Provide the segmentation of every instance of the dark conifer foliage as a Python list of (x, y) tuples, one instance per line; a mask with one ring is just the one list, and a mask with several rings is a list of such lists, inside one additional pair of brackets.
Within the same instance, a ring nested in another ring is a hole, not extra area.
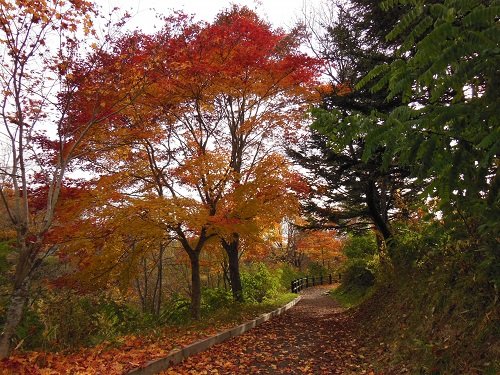
[(372, 69), (378, 64), (391, 62), (393, 51), (397, 48), (398, 40), (387, 42), (385, 38), (395, 24), (405, 8), (394, 8), (389, 12), (382, 11), (377, 2), (362, 0), (353, 0), (347, 3), (339, 2), (334, 3), (336, 17), (329, 25), (322, 24), (323, 29), (314, 33), (318, 37), (316, 53), (328, 60), (333, 68), (329, 74), (332, 87), (331, 92), (323, 98), (322, 109), (312, 111), (317, 120), (315, 126), (328, 126), (328, 136), (323, 135), (312, 126), (310, 137), (302, 147), (288, 151), (293, 159), (308, 171), (313, 189), (313, 194), (305, 206), (311, 217), (312, 225), (324, 226), (333, 224), (339, 227), (365, 230), (374, 225), (381, 237), (387, 240), (392, 237), (391, 221), (394, 216), (408, 216), (411, 203), (419, 190), (409, 178), (409, 170), (390, 160), (383, 160), (383, 147), (366, 159), (366, 142), (362, 132), (352, 130), (351, 121), (361, 128), (376, 125), (377, 121), (364, 119), (374, 110), (383, 113), (388, 113), (400, 104), (399, 97), (386, 101), (387, 92), (382, 90), (373, 94), (368, 87), (354, 91), (354, 86)]

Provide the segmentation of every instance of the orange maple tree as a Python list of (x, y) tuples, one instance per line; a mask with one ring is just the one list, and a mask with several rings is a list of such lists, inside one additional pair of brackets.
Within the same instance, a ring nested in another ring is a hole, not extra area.
[[(255, 168), (261, 163), (265, 164), (270, 157), (279, 153), (278, 146), (296, 139), (303, 124), (304, 111), (316, 97), (312, 88), (318, 75), (319, 62), (300, 52), (301, 31), (299, 27), (288, 33), (273, 29), (249, 9), (235, 6), (218, 15), (213, 23), (189, 29), (189, 37), (182, 40), (174, 47), (177, 52), (174, 80), (169, 76), (159, 83), (163, 94), (165, 115), (182, 128), (183, 139), (194, 137), (194, 142), (201, 153), (211, 150), (226, 155), (223, 169), (228, 177), (220, 187), (230, 190), (250, 183), (253, 178)], [(242, 300), (242, 290), (239, 272), (239, 243), (241, 234), (236, 228), (232, 232), (226, 230), (220, 242), (228, 255), (231, 285), (235, 299)], [(277, 197), (286, 193), (286, 188), (272, 190)], [(211, 203), (216, 211), (219, 199)], [(249, 226), (254, 218), (247, 215)], [(231, 210), (229, 204), (224, 210)]]
[(296, 245), (297, 251), (302, 254), (310, 260), (317, 262), (330, 271), (333, 265), (337, 265), (344, 259), (343, 250), (344, 241), (335, 230), (304, 230), (299, 236)]
[(150, 38), (134, 34), (130, 39), (140, 57), (146, 54), (149, 88), (123, 115), (112, 120), (124, 132), (112, 141), (120, 147), (113, 147), (112, 152), (98, 156), (91, 164), (103, 174), (126, 180), (121, 191), (129, 191), (128, 203), (145, 214), (153, 225), (161, 228), (182, 245), (190, 260), (191, 270), (192, 315), (199, 318), (201, 296), (200, 255), (204, 247), (213, 241), (220, 241), (228, 255), (231, 285), (235, 299), (242, 299), (239, 271), (239, 242), (243, 235), (248, 241), (274, 222), (280, 222), (283, 217), (297, 211), (297, 201), (292, 189), (301, 188), (300, 180), (280, 154), (279, 143), (296, 138), (303, 123), (303, 112), (315, 97), (313, 86), (318, 73), (318, 62), (300, 52), (300, 29), (288, 33), (273, 29), (247, 8), (234, 7), (219, 14), (213, 23), (192, 23), (188, 18), (180, 16), (174, 22), (170, 18), (162, 31)]
[[(213, 23), (192, 23), (186, 16), (168, 18), (162, 31), (150, 37), (137, 32), (120, 39), (115, 45), (116, 54), (103, 53), (89, 81), (95, 83), (78, 91), (81, 105), (69, 113), (76, 119), (94, 119), (94, 108), (106, 110), (104, 126), (94, 129), (88, 142), (79, 145), (82, 163), (99, 177), (100, 185), (108, 182), (119, 198), (119, 208), (127, 212), (140, 212), (142, 224), (161, 237), (174, 239), (181, 244), (189, 258), (191, 269), (191, 310), (194, 317), (199, 318), (201, 297), (200, 254), (211, 241), (220, 241), (228, 256), (231, 284), (235, 299), (242, 299), (239, 271), (240, 240), (258, 240), (261, 232), (287, 215), (296, 215), (298, 205), (294, 191), (303, 189), (300, 178), (291, 169), (279, 150), (280, 143), (296, 139), (303, 124), (303, 112), (316, 97), (313, 87), (318, 73), (318, 62), (299, 51), (301, 34), (299, 28), (288, 33), (273, 29), (247, 8), (234, 7), (219, 14)], [(121, 88), (127, 86), (130, 105), (116, 112), (109, 103), (127, 92)], [(96, 88), (109, 77), (111, 92), (104, 96)], [(126, 75), (115, 73), (123, 70), (131, 72)], [(102, 212), (92, 211), (97, 218)]]

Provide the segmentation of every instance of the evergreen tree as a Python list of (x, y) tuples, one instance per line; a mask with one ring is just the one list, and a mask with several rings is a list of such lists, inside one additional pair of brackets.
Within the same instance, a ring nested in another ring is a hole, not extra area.
[(367, 150), (365, 135), (381, 120), (370, 116), (374, 109), (385, 115), (402, 103), (398, 97), (386, 100), (387, 93), (382, 90), (374, 93), (367, 88), (354, 90), (354, 86), (374, 67), (381, 63), (391, 63), (393, 52), (399, 44), (398, 40), (387, 42), (384, 37), (394, 26), (405, 8), (394, 8), (388, 13), (384, 12), (375, 1), (353, 0), (347, 3), (343, 2), (331, 3), (335, 8), (336, 19), (322, 25), (323, 31), (313, 33), (318, 37), (315, 52), (330, 62), (331, 91), (324, 97), (322, 107), (312, 111), (316, 120), (309, 139), (300, 149), (289, 150), (289, 155), (309, 172), (313, 193), (306, 206), (315, 225), (324, 225), (332, 221), (342, 228), (365, 229), (374, 225), (381, 237), (387, 241), (394, 235), (390, 223), (394, 216), (408, 216), (410, 205), (419, 189), (409, 177), (409, 169), (398, 165), (392, 158), (384, 158), (384, 146), (376, 150)]

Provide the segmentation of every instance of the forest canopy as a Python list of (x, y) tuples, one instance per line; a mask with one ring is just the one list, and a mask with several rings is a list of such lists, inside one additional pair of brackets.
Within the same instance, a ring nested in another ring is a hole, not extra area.
[[(14, 350), (69, 349), (105, 340), (91, 334), (71, 337), (71, 315), (101, 317), (88, 322), (87, 332), (101, 331), (99, 324), (109, 324), (114, 336), (153, 327), (205, 319), (219, 309), (282, 298), (293, 280), (307, 275), (343, 275), (340, 290), (367, 303), (388, 297), (388, 307), (416, 280), (453, 290), (449, 300), (444, 291), (413, 288), (412, 304), (427, 299), (436, 304), (431, 317), (437, 321), (448, 313), (450, 325), (461, 338), (473, 328), (481, 331), (474, 344), (483, 349), (495, 333), (489, 322), (498, 317), (500, 202), (499, 24), (499, 0), (386, 1), (325, 1), (323, 10), (304, 11), (303, 19), (288, 30), (274, 27), (257, 11), (237, 4), (221, 10), (212, 21), (197, 21), (180, 11), (161, 16), (163, 26), (153, 33), (125, 29), (130, 16), (104, 23), (101, 9), (90, 1), (0, 1), (2, 160), (0, 167), (1, 226), (0, 231), (0, 321), (1, 325), (0, 359), (8, 358)], [(415, 343), (427, 334), (436, 346), (445, 345), (424, 327), (415, 331)], [(452, 343), (454, 357), (465, 348)], [(459, 324), (462, 314), (471, 322), (467, 327)], [(54, 308), (62, 322), (48, 316)]]

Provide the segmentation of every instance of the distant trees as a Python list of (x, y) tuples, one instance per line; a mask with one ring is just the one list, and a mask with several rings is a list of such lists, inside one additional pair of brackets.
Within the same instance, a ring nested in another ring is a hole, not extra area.
[(308, 266), (312, 264), (318, 265), (324, 269), (330, 269), (336, 268), (343, 262), (343, 250), (345, 238), (337, 230), (331, 229), (307, 229), (308, 222), (301, 218), (297, 218), (294, 220), (288, 219), (283, 223), (275, 228), (269, 238), (271, 243), (267, 245), (273, 248), (273, 257), (277, 260), (291, 265), (302, 271)]

